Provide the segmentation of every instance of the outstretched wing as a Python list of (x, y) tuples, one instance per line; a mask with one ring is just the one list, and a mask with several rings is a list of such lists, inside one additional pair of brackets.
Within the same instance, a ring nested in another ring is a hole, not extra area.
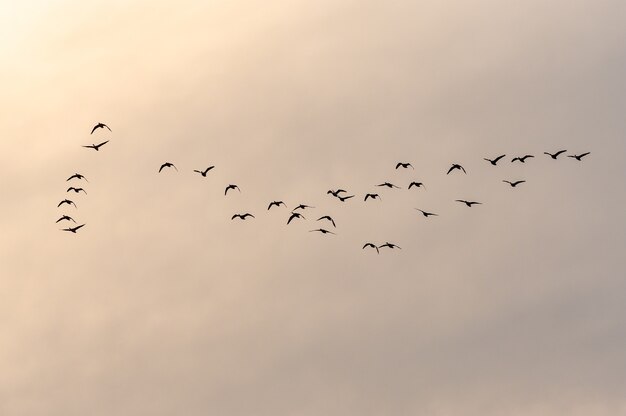
[(494, 163), (497, 163), (498, 161), (506, 156), (504, 153), (503, 155), (499, 156), (495, 159), (494, 158)]
[(106, 141), (105, 141), (95, 146), (97, 148), (98, 148), (109, 142), (109, 140), (108, 140)]

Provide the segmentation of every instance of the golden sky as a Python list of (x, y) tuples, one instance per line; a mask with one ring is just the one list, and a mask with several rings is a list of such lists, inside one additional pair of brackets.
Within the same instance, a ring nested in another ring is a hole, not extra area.
[[(626, 94), (626, 3), (619, 1), (317, 1), (89, 1), (60, 0), (0, 3), (0, 191), (3, 197), (0, 248), (0, 414), (5, 415), (342, 415), (626, 415), (626, 222), (625, 218)], [(305, 212), (306, 220), (286, 225), (289, 209), (266, 209), (272, 200), (284, 200), (290, 209), (301, 203), (316, 207)], [(66, 194), (67, 178), (77, 171), (88, 177), (87, 195)], [(65, 213), (87, 225), (75, 235), (60, 231), (55, 219)], [(336, 235), (309, 233), (327, 213), (337, 221)], [(366, 241), (397, 243), (403, 250), (371, 252), (360, 249)], [(552, 161), (542, 152), (592, 153), (580, 163), (567, 157)], [(340, 186), (357, 197), (342, 204), (325, 193)], [(229, 219), (238, 212), (252, 212), (257, 218), (240, 223)], [(523, 165), (510, 163), (510, 158), (527, 153), (537, 156)], [(453, 162), (461, 163), (469, 174), (444, 174)], [(473, 199), (484, 203), (469, 210), (453, 200)], [(175, 163), (179, 171), (156, 172), (165, 160)], [(80, 146), (111, 140), (98, 153)], [(366, 192), (379, 192), (383, 200), (363, 203)], [(382, 190), (374, 185), (388, 180), (402, 190)], [(405, 190), (411, 180), (423, 181), (427, 189)], [(497, 168), (482, 160), (507, 154)], [(55, 206), (67, 195), (79, 208)], [(409, 161), (416, 169), (394, 170), (398, 161)], [(512, 190), (502, 179), (528, 181)], [(215, 165), (205, 179), (192, 171)], [(414, 207), (440, 214), (426, 220)], [(113, 129), (89, 132), (98, 121)], [(230, 182), (242, 191), (222, 195)]]

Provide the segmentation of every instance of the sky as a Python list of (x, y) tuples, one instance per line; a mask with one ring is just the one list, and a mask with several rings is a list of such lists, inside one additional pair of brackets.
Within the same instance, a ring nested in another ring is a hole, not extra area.
[[(440, 1), (301, 0), (119, 1), (36, 1), (0, 3), (0, 191), (2, 195), (0, 253), (0, 414), (7, 415), (303, 415), (529, 415), (626, 415), (626, 185), (626, 81), (626, 3), (618, 0)], [(86, 195), (66, 194), (67, 178), (78, 171), (87, 177)], [(86, 225), (75, 234), (59, 231), (63, 213)], [(286, 226), (290, 210), (300, 203), (311, 205), (303, 219)], [(567, 155), (592, 152), (580, 162), (563, 156), (554, 161), (542, 153), (565, 149)], [(395, 242), (402, 250), (361, 250), (369, 242)], [(340, 186), (356, 197), (343, 203), (325, 193)], [(231, 221), (233, 213), (253, 212), (255, 219)], [(527, 152), (536, 156), (523, 165), (510, 160)], [(461, 163), (468, 172), (445, 174), (452, 163)], [(455, 199), (477, 200), (483, 204), (468, 209)], [(78, 208), (56, 206), (65, 196), (75, 201)], [(507, 154), (495, 168), (482, 159)], [(374, 186), (388, 180), (403, 189), (389, 190)], [(367, 192), (379, 192), (381, 201), (362, 201)], [(97, 152), (81, 146), (111, 140)], [(331, 214), (337, 228), (314, 220)], [(266, 209), (272, 200), (284, 200), (288, 207)], [(205, 179), (192, 171), (215, 165)], [(227, 184), (237, 184), (242, 191), (223, 194)], [(308, 232), (323, 225), (337, 235)], [(425, 188), (406, 190), (413, 180), (424, 182)], [(100, 121), (113, 129), (89, 132)], [(168, 160), (179, 170), (157, 171)], [(414, 169), (394, 169), (399, 161), (411, 163)], [(504, 180), (527, 180), (513, 189)], [(415, 208), (439, 214), (425, 219)]]

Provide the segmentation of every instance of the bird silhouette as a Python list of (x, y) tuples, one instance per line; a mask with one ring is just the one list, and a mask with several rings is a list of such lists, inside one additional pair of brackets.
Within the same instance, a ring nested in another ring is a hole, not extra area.
[(334, 197), (338, 197), (339, 195), (339, 193), (346, 192), (348, 191), (342, 189), (332, 190), (332, 189), (327, 191), (327, 194), (330, 194), (334, 196)]
[(164, 162), (160, 167), (158, 172), (160, 173), (163, 169), (167, 167), (168, 168), (173, 167), (177, 172), (178, 170), (174, 164), (170, 162)]
[(420, 187), (424, 187), (425, 188), (424, 184), (421, 182), (416, 182), (414, 181), (409, 184), (408, 189), (411, 189), (412, 186), (414, 186), (418, 188)]
[(286, 204), (282, 201), (272, 201), (268, 206), (267, 210), (268, 210), (273, 206), (280, 207), (278, 206), (282, 205), (286, 207)]
[(74, 233), (76, 233), (78, 229), (79, 229), (86, 225), (87, 224), (83, 224), (78, 226), (66, 228), (64, 229), (60, 229), (63, 231), (68, 231)]
[(368, 198), (375, 199), (381, 199), (379, 195), (380, 194), (374, 193), (367, 193), (365, 196), (364, 201), (367, 201)]
[(482, 158), (485, 160), (489, 162), (494, 166), (496, 166), (498, 161), (506, 156), (505, 154), (499, 156), (494, 159)]
[(73, 205), (76, 207), (77, 207), (75, 203), (73, 201), (66, 199), (64, 199), (56, 206), (59, 207), (64, 204)]
[(81, 180), (79, 179), (83, 179), (88, 182), (89, 182), (84, 176), (78, 173), (75, 173), (66, 180), (66, 181), (70, 181), (70, 180), (75, 178)]
[(402, 248), (392, 243), (386, 242), (385, 244), (378, 246), (379, 249), (385, 247), (387, 247), (391, 249), (395, 249), (396, 248), (400, 249)]
[(206, 177), (208, 172), (215, 167), (213, 166), (209, 166), (203, 171), (194, 169), (194, 172), (196, 172), (200, 174), (204, 177)]
[(576, 159), (577, 161), (581, 161), (583, 157), (584, 157), (590, 154), (590, 152), (585, 152), (585, 153), (578, 155), (568, 155), (567, 157)]
[(97, 144), (87, 145), (83, 145), (82, 147), (94, 149), (94, 150), (99, 151), (99, 148), (105, 144), (109, 142), (109, 140), (102, 142), (96, 145)]
[(348, 196), (344, 196), (344, 197), (340, 196), (336, 197), (342, 202), (345, 202), (346, 200), (354, 197), (356, 195), (352, 195)]
[(302, 219), (306, 219), (303, 215), (297, 212), (292, 212), (287, 222), (288, 225), (294, 218)]
[(438, 214), (427, 212), (417, 208), (414, 208), (419, 211), (423, 214), (424, 217), (434, 216), (438, 216)]
[(511, 187), (515, 187), (522, 183), (527, 182), (524, 180), (520, 180), (513, 182), (511, 182), (507, 180), (503, 180), (503, 182), (508, 183)]
[(318, 228), (320, 229), (311, 230), (308, 232), (321, 232), (323, 234), (331, 234), (335, 235), (335, 233), (322, 228)]
[(333, 219), (328, 214), (317, 219), (316, 221), (325, 220), (329, 220), (336, 229), (336, 225)]
[(256, 218), (253, 215), (249, 213), (244, 213), (246, 214), (234, 214), (231, 218), (231, 220), (234, 220), (236, 218), (241, 218), (239, 219), (244, 220), (248, 217)]
[(529, 154), (528, 154), (521, 157), (516, 157), (511, 160), (511, 162), (520, 161), (518, 162), (525, 163), (526, 159), (530, 158), (534, 158), (534, 156)]
[(464, 203), (465, 204), (469, 207), (472, 207), (472, 205), (481, 204), (483, 203), (473, 201), (459, 200), (455, 200), (455, 201)]
[(314, 208), (314, 207), (303, 204), (301, 204), (296, 207), (295, 207), (293, 211), (297, 210), (298, 209), (303, 209), (303, 210), (307, 208)]
[(413, 169), (415, 168), (409, 163), (398, 162), (396, 165), (395, 169), (397, 170), (400, 167), (407, 169), (405, 168), (411, 167)]
[(90, 134), (93, 134), (94, 131), (99, 128), (103, 128), (106, 127), (110, 132), (111, 130), (106, 124), (102, 123), (97, 123), (93, 128)]
[(240, 188), (236, 185), (232, 184), (229, 184), (225, 189), (224, 195), (226, 195), (229, 190), (232, 189), (236, 189), (240, 192), (241, 192)]
[(390, 188), (394, 188), (399, 189), (401, 188), (393, 184), (388, 182), (383, 182), (385, 183), (382, 183), (375, 186), (381, 187), (384, 186)]
[(567, 151), (568, 150), (561, 150), (557, 152), (553, 154), (552, 154), (548, 152), (544, 152), (544, 154), (549, 155), (552, 159), (556, 160), (559, 155)]
[(362, 249), (364, 249), (368, 247), (374, 248), (377, 252), (378, 254), (379, 252), (379, 248), (375, 245), (372, 243), (368, 242), (363, 245)]
[(466, 172), (464, 168), (459, 164), (456, 164), (456, 163), (452, 165), (447, 172), (447, 174), (451, 173), (451, 172), (456, 169), (458, 170), (462, 170), (466, 175)]
[(57, 223), (64, 220), (73, 221), (75, 223), (77, 222), (71, 217), (67, 215), (64, 215), (60, 217), (56, 222)]
[(75, 193), (84, 192), (86, 194), (87, 194), (86, 191), (82, 188), (69, 187), (66, 192), (74, 191)]

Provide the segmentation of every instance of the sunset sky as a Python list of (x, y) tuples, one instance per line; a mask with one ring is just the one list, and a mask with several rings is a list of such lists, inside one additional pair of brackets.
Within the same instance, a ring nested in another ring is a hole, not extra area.
[[(626, 3), (622, 0), (436, 1), (302, 0), (124, 1), (37, 0), (0, 3), (0, 195), (0, 414), (8, 416), (126, 416), (147, 415), (296, 416), (397, 415), (468, 416), (626, 416)], [(68, 225), (54, 222), (64, 213), (87, 225), (74, 234), (58, 230)], [(311, 205), (303, 219), (286, 225), (290, 210), (300, 203)], [(402, 250), (361, 250), (367, 241), (396, 243)], [(340, 187), (357, 196), (342, 203), (325, 192)], [(88, 195), (65, 193), (70, 184), (84, 187)], [(255, 219), (231, 221), (233, 213), (254, 213)], [(460, 163), (468, 172), (445, 174), (452, 163)], [(455, 199), (477, 200), (484, 204), (467, 209)], [(328, 214), (336, 220), (336, 229), (315, 219)], [(395, 191), (374, 186), (387, 180), (403, 188)], [(536, 155), (524, 164), (510, 163), (513, 156)], [(482, 159), (507, 154), (495, 168)], [(367, 192), (379, 192), (381, 201), (362, 201)], [(97, 152), (81, 146), (111, 140)], [(76, 171), (90, 182), (65, 182)], [(215, 165), (205, 179), (192, 171)], [(79, 207), (56, 207), (67, 196)], [(284, 200), (288, 207), (266, 209), (274, 200)], [(237, 184), (242, 191), (223, 194), (227, 184)], [(542, 153), (568, 150), (555, 161)], [(399, 161), (412, 163), (414, 169), (393, 169)], [(425, 188), (406, 190), (413, 180), (425, 183)], [(514, 189), (501, 180), (527, 180)], [(592, 152), (580, 162), (564, 156)], [(179, 169), (157, 171), (168, 160)], [(337, 235), (308, 232), (323, 226)], [(101, 121), (113, 130), (90, 130)], [(439, 214), (425, 219), (415, 208)]]

